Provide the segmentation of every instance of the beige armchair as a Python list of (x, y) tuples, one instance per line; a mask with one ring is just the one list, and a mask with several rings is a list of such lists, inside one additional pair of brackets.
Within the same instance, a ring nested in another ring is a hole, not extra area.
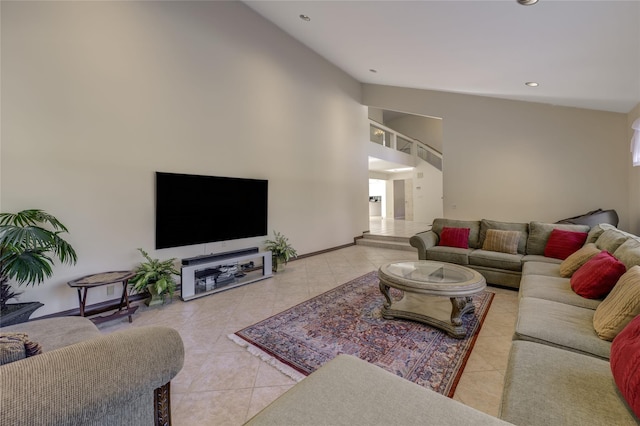
[(184, 347), (178, 331), (165, 327), (142, 327), (106, 334), (101, 333), (88, 319), (79, 317), (67, 317), (41, 320), (1, 328), (0, 332), (23, 332), (42, 345), (43, 353), (0, 366), (0, 425), (136, 425), (170, 425), (170, 380), (182, 369), (184, 358)]

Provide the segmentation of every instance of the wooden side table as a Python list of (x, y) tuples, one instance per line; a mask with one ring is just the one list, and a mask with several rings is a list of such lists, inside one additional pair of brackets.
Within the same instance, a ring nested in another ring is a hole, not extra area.
[(94, 323), (98, 324), (126, 316), (130, 317), (128, 322), (132, 323), (132, 315), (137, 310), (137, 306), (131, 307), (129, 302), (128, 291), (128, 280), (136, 274), (131, 271), (113, 271), (88, 275), (78, 279), (68, 282), (69, 286), (77, 289), (79, 301), (80, 316), (84, 317), (88, 314), (85, 312), (88, 288), (91, 288), (121, 282), (123, 286), (122, 294), (118, 310), (112, 314), (104, 316), (99, 316), (91, 318)]

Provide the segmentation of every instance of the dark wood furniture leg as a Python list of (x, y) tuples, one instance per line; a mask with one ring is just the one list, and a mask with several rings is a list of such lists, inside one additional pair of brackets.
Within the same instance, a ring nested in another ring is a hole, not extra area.
[(129, 313), (128, 317), (129, 323), (132, 323), (132, 318), (130, 305), (128, 295), (128, 280), (125, 280), (122, 282), (123, 286), (122, 294), (118, 311), (121, 311), (123, 307), (123, 303), (125, 303), (126, 309)]
[(160, 426), (171, 426), (170, 399), (170, 381), (164, 385), (154, 390), (154, 417), (155, 425)]

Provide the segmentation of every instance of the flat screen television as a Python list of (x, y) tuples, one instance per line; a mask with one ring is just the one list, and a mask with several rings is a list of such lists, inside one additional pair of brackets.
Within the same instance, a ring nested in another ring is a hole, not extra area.
[(268, 181), (264, 180), (156, 172), (156, 228), (156, 249), (247, 238), (267, 235), (268, 187)]

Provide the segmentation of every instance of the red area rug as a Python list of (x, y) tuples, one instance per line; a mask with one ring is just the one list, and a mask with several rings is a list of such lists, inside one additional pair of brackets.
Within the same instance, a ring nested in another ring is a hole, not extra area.
[[(463, 322), (468, 331), (465, 339), (456, 339), (437, 329), (421, 323), (396, 319), (388, 320), (381, 317), (383, 298), (379, 290), (377, 272), (371, 272), (233, 334), (228, 337), (298, 381), (339, 354), (350, 354), (358, 357), (406, 379), (450, 397), (454, 394), (458, 382), (494, 296), (491, 292), (484, 291), (474, 296), (475, 314), (464, 316)], [(395, 289), (394, 298), (402, 294)]]

